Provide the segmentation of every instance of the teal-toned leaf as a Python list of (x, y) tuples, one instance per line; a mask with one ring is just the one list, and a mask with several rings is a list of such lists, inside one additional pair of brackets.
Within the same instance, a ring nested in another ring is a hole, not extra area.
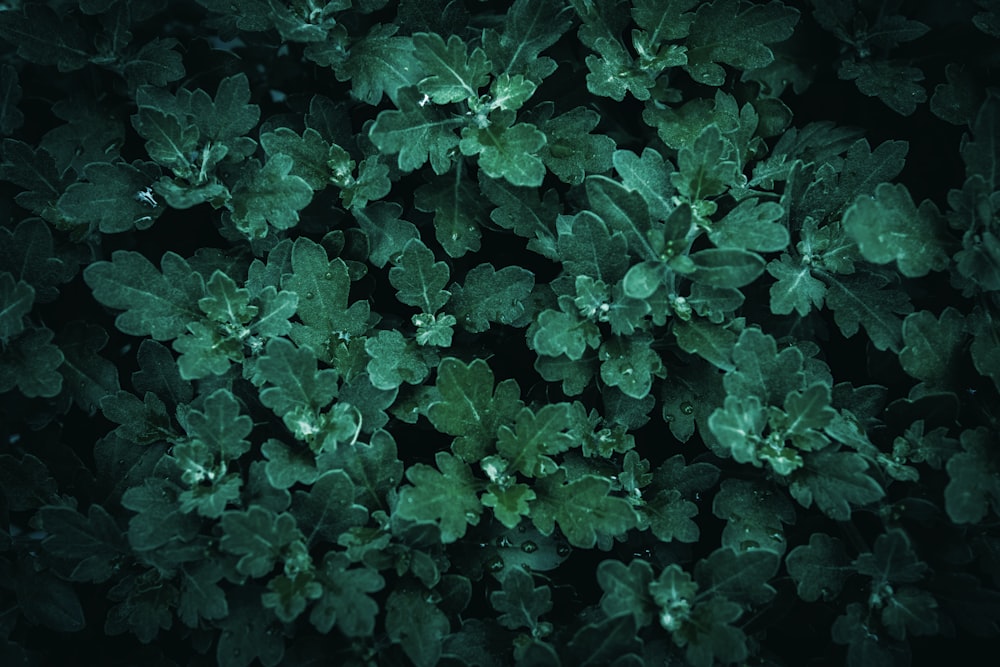
[(77, 270), (73, 263), (58, 256), (50, 227), (41, 219), (32, 217), (21, 221), (13, 230), (6, 227), (0, 228), (0, 271), (9, 273), (17, 284), (20, 280), (32, 287), (34, 291), (34, 298), (37, 303), (46, 303), (55, 299), (59, 294), (57, 286), (71, 279)]
[(173, 38), (156, 38), (146, 43), (137, 51), (122, 58), (122, 70), (132, 90), (143, 85), (150, 85), (162, 87), (169, 83), (183, 78), (185, 74), (182, 56), (174, 48), (181, 43)]
[(236, 567), (241, 574), (253, 577), (262, 577), (267, 575), (282, 558), (283, 550), (295, 541), (303, 537), (292, 515), (285, 513), (278, 514), (258, 506), (254, 506), (244, 511), (228, 511), (223, 514), (220, 524), (224, 533), (220, 541), (220, 548), (239, 557)]
[(0, 341), (4, 344), (21, 333), (25, 328), (25, 319), (32, 309), (35, 299), (35, 290), (28, 284), (23, 281), (17, 281), (10, 273), (0, 273)]
[(465, 120), (425, 103), (421, 105), (422, 97), (414, 88), (401, 88), (396, 102), (399, 109), (381, 111), (369, 129), (369, 137), (383, 155), (397, 154), (397, 164), (400, 171), (409, 172), (419, 168), (429, 161), (435, 173), (441, 175), (447, 172), (451, 166), (453, 151), (459, 146), (459, 137), (454, 130), (465, 125)]
[(401, 645), (407, 656), (416, 667), (432, 667), (438, 663), (442, 650), (441, 644), (444, 637), (450, 633), (450, 625), (447, 616), (431, 602), (427, 600), (426, 594), (419, 591), (402, 589), (392, 591), (385, 603), (385, 622), (386, 632), (391, 641)]
[(537, 500), (532, 504), (531, 517), (534, 524), (543, 535), (550, 535), (557, 524), (572, 546), (585, 549), (593, 548), (598, 541), (609, 544), (612, 537), (623, 534), (637, 525), (638, 517), (628, 501), (623, 498), (610, 495), (611, 483), (606, 478), (592, 475), (585, 475), (567, 483), (565, 471), (561, 469), (557, 473), (540, 479), (536, 485)]
[(699, 561), (695, 567), (694, 576), (702, 595), (711, 593), (741, 604), (762, 604), (772, 599), (777, 591), (769, 583), (776, 573), (781, 560), (778, 554), (766, 549), (756, 549), (740, 552), (725, 548), (719, 548), (706, 558)]
[[(483, 505), (492, 509), (494, 517), (510, 530), (520, 526), (523, 517), (530, 513), (530, 504), (537, 497), (534, 491), (528, 486), (522, 483), (511, 484), (507, 482), (502, 485), (492, 482), (487, 485), (487, 491), (479, 498)], [(490, 463), (483, 466), (488, 468)]]
[(16, 47), (18, 55), (26, 61), (40, 65), (56, 65), (60, 73), (82, 69), (91, 60), (93, 48), (85, 30), (69, 16), (60, 16), (53, 8), (45, 4), (28, 3), (21, 12), (12, 6), (0, 14), (0, 37)]
[(480, 358), (468, 364), (456, 359), (449, 357), (442, 360), (438, 368), (436, 386), (441, 399), (434, 402), (427, 408), (427, 417), (439, 432), (458, 437), (452, 444), (453, 449), (463, 460), (472, 461), (482, 459), (496, 438), (498, 426), (512, 421), (522, 407), (519, 388), (515, 380), (505, 380), (494, 386), (494, 376), (488, 364)]
[(312, 450), (300, 443), (287, 443), (270, 437), (261, 446), (261, 452), (267, 460), (265, 467), (267, 483), (274, 489), (283, 490), (290, 488), (297, 483), (312, 484), (321, 473), (317, 470), (315, 456)]
[(261, 238), (267, 235), (269, 224), (279, 230), (289, 229), (298, 223), (300, 210), (306, 207), (312, 200), (313, 190), (303, 178), (290, 174), (295, 161), (291, 157), (280, 153), (270, 157), (263, 167), (251, 172), (234, 186), (232, 193), (233, 220), (239, 230), (251, 238)]
[(368, 519), (368, 509), (354, 502), (356, 491), (354, 483), (348, 474), (342, 470), (332, 470), (322, 474), (312, 485), (308, 492), (299, 490), (295, 492), (291, 512), (299, 525), (308, 527), (306, 544), (313, 544), (318, 537), (325, 542), (336, 543), (341, 534), (351, 527), (364, 525)]
[(414, 197), (414, 204), (420, 210), (434, 213), (435, 237), (450, 257), (460, 257), (471, 251), (478, 251), (481, 246), (481, 236), (480, 225), (486, 218), (487, 208), (477, 185), (468, 173), (464, 161), (459, 161), (454, 170), (447, 178), (438, 178), (418, 188)]
[(410, 240), (419, 238), (419, 232), (414, 224), (400, 218), (403, 211), (401, 206), (394, 202), (374, 202), (364, 207), (351, 209), (351, 213), (368, 240), (369, 248), (369, 259), (377, 268), (382, 268), (401, 252)]
[(892, 529), (876, 538), (871, 552), (862, 553), (854, 560), (853, 564), (858, 573), (872, 578), (875, 590), (880, 590), (885, 583), (916, 582), (923, 578), (928, 568), (927, 564), (920, 560), (908, 536), (901, 529)]
[(63, 354), (63, 362), (59, 369), (64, 381), (64, 388), (72, 398), (77, 407), (90, 415), (94, 414), (103, 398), (118, 391), (120, 387), (117, 365), (97, 353), (108, 343), (108, 335), (101, 327), (88, 323), (77, 321), (71, 323), (56, 335), (55, 343)]
[(329, 367), (318, 371), (316, 357), (307, 349), (297, 348), (284, 338), (273, 338), (267, 345), (265, 353), (259, 360), (257, 368), (261, 381), (270, 384), (260, 392), (261, 402), (279, 415), (306, 419), (308, 415), (329, 404), (338, 393), (337, 372)]
[(586, 184), (588, 198), (595, 213), (604, 221), (611, 232), (619, 232), (625, 236), (630, 250), (634, 255), (646, 259), (656, 259), (657, 255), (653, 250), (648, 239), (648, 235), (651, 225), (648, 208), (643, 198), (639, 193), (630, 191), (620, 184), (604, 176), (591, 176)]
[(603, 220), (592, 213), (585, 212), (575, 216), (569, 230), (560, 230), (558, 241), (559, 256), (567, 272), (573, 275), (587, 275), (611, 285), (615, 283), (625, 275), (629, 265), (626, 237), (622, 232), (611, 232)]
[(844, 228), (856, 241), (863, 256), (870, 261), (880, 264), (896, 261), (902, 274), (909, 277), (921, 277), (932, 271), (942, 270), (947, 264), (949, 255), (944, 237), (944, 220), (934, 204), (926, 199), (917, 209), (905, 185), (882, 183), (876, 189), (874, 198), (860, 197), (846, 212), (843, 220)]
[(521, 408), (512, 427), (503, 424), (498, 430), (497, 451), (505, 458), (511, 468), (529, 477), (542, 477), (555, 471), (557, 465), (551, 456), (567, 450), (576, 444), (575, 438), (568, 430), (573, 424), (573, 417), (566, 403), (544, 405), (538, 412), (527, 407)]
[(687, 321), (675, 320), (673, 326), (673, 331), (678, 343), (682, 349), (692, 354), (697, 354), (711, 363), (718, 368), (726, 371), (733, 370), (735, 366), (732, 360), (732, 352), (737, 340), (737, 334), (725, 326), (711, 323), (696, 316)]
[(84, 176), (86, 182), (73, 183), (59, 199), (58, 206), (69, 224), (110, 234), (151, 227), (163, 210), (158, 207), (153, 196), (147, 192), (150, 184), (156, 175), (150, 165), (137, 162), (138, 167), (124, 163), (90, 163), (85, 169)]
[(220, 80), (214, 100), (203, 89), (196, 89), (191, 95), (190, 112), (193, 119), (206, 137), (217, 142), (230, 145), (231, 151), (239, 145), (233, 140), (246, 134), (256, 126), (260, 117), (260, 107), (250, 103), (251, 93), (247, 76), (241, 72)]
[(779, 222), (785, 215), (785, 210), (780, 204), (773, 202), (761, 203), (754, 199), (748, 199), (741, 202), (722, 219), (713, 223), (712, 227), (709, 231), (709, 237), (718, 248), (735, 248), (765, 252), (775, 252), (783, 250), (788, 246), (790, 238), (787, 227)]
[(847, 276), (825, 275), (827, 286), (826, 305), (834, 311), (834, 320), (845, 337), (852, 337), (862, 325), (876, 349), (899, 352), (902, 346), (902, 321), (898, 315), (912, 313), (913, 307), (906, 292), (887, 286), (889, 279), (882, 274), (861, 272)]
[(685, 69), (699, 83), (718, 86), (725, 81), (725, 71), (719, 63), (727, 64), (742, 70), (752, 70), (764, 67), (774, 61), (774, 54), (768, 45), (783, 41), (791, 36), (799, 17), (798, 11), (779, 2), (744, 7), (738, 0), (717, 0), (699, 7), (686, 40), (688, 59)]
[(479, 183), (481, 192), (498, 207), (490, 212), (490, 219), (504, 228), (512, 230), (517, 235), (529, 239), (528, 248), (551, 259), (557, 259), (557, 254), (555, 250), (556, 220), (560, 210), (559, 196), (553, 189), (546, 190), (539, 198), (539, 193), (536, 189), (515, 187), (506, 181), (489, 178), (481, 171)]
[(767, 272), (777, 280), (769, 288), (771, 312), (776, 315), (787, 315), (794, 311), (803, 317), (813, 310), (822, 308), (826, 291), (826, 285), (814, 276), (810, 266), (794, 259), (788, 253), (782, 253), (781, 258), (770, 261), (766, 267)]
[(600, 342), (600, 335), (596, 324), (565, 312), (548, 309), (539, 313), (533, 335), (529, 329), (534, 349), (541, 355), (556, 357), (565, 354), (570, 360), (580, 360), (588, 348), (596, 348)]
[(670, 198), (674, 190), (670, 180), (670, 175), (674, 170), (673, 165), (654, 149), (647, 146), (639, 157), (629, 150), (616, 150), (613, 155), (613, 164), (623, 183), (628, 189), (638, 192), (646, 202), (651, 216), (658, 220), (664, 220), (675, 207)]
[(730, 159), (731, 145), (723, 136), (718, 126), (714, 123), (704, 127), (697, 136), (692, 145), (681, 148), (678, 155), (678, 170), (670, 175), (671, 182), (682, 196), (693, 202), (724, 193), (732, 185), (736, 183), (738, 175), (738, 163)]
[(113, 253), (111, 261), (96, 262), (85, 269), (84, 278), (93, 291), (95, 298), (106, 306), (126, 311), (116, 316), (116, 326), (124, 333), (137, 336), (151, 336), (157, 340), (169, 340), (185, 333), (187, 322), (200, 320), (201, 314), (196, 302), (204, 295), (204, 281), (184, 259), (172, 252), (164, 253), (161, 262), (162, 272), (138, 252), (118, 250)]
[(51, 398), (59, 395), (63, 386), (63, 377), (58, 371), (65, 359), (63, 352), (51, 342), (55, 334), (47, 328), (28, 328), (12, 341), (8, 343), (0, 353), (0, 394), (17, 387), (26, 398), (40, 397)]
[(639, 559), (634, 559), (627, 566), (619, 560), (606, 560), (601, 562), (597, 569), (597, 580), (602, 589), (601, 608), (607, 616), (612, 618), (624, 615), (631, 615), (635, 620), (636, 626), (640, 628), (647, 626), (652, 622), (656, 608), (655, 603), (649, 593), (649, 587), (653, 579), (653, 570), (649, 563)]
[(427, 359), (412, 341), (407, 341), (401, 333), (395, 330), (384, 330), (365, 340), (365, 350), (371, 358), (368, 363), (367, 368), (372, 385), (381, 389), (395, 389), (405, 382), (411, 384), (420, 384), (430, 372)]
[(692, 520), (699, 512), (696, 504), (683, 498), (681, 492), (676, 489), (665, 489), (658, 492), (636, 509), (655, 537), (662, 542), (668, 542), (675, 540), (686, 543), (696, 543), (700, 536), (700, 527)]
[(73, 581), (100, 583), (107, 580), (113, 575), (115, 562), (124, 556), (128, 547), (123, 532), (105, 508), (97, 504), (92, 504), (85, 515), (69, 507), (63, 506), (47, 506), (38, 511), (42, 526), (47, 535), (41, 545), (50, 554), (73, 563), (69, 578)]
[(446, 263), (434, 260), (434, 254), (420, 241), (415, 239), (408, 242), (400, 256), (394, 260), (394, 265), (389, 272), (389, 280), (397, 290), (397, 299), (402, 303), (419, 308), (424, 314), (434, 314), (449, 300), (450, 293), (442, 289), (447, 283), (450, 273)]
[[(292, 158), (294, 164), (289, 174), (302, 178), (315, 192), (324, 189), (334, 177), (335, 173), (328, 164), (332, 156), (332, 147), (314, 128), (308, 128), (300, 135), (287, 127), (278, 127), (274, 131), (262, 133), (260, 137), (261, 145), (269, 156), (284, 154)], [(354, 165), (352, 161), (348, 170), (348, 176)]]
[(702, 284), (714, 287), (727, 287), (738, 288), (749, 284), (763, 273), (765, 265), (763, 258), (756, 253), (735, 248), (709, 248), (692, 253), (689, 257), (694, 267), (690, 275), (691, 279)]
[(415, 33), (413, 37), (414, 54), (428, 75), (417, 83), (418, 90), (430, 97), (436, 105), (478, 98), (480, 88), (488, 82), (491, 63), (482, 49), (476, 47), (470, 55), (464, 42), (456, 35), (449, 35), (447, 42), (437, 33)]
[(552, 610), (551, 589), (547, 586), (535, 587), (532, 575), (521, 568), (506, 570), (502, 580), (502, 589), (491, 592), (489, 597), (491, 605), (499, 614), (496, 621), (508, 629), (528, 628), (533, 629), (538, 626), (540, 617)]
[(193, 166), (189, 156), (197, 147), (200, 134), (198, 128), (190, 125), (176, 115), (164, 112), (154, 108), (140, 106), (137, 114), (132, 117), (132, 123), (137, 132), (146, 140), (145, 148), (150, 158), (162, 167), (173, 169), (175, 173), (182, 174), (191, 173)]
[(206, 398), (204, 404), (204, 411), (192, 410), (186, 413), (184, 427), (190, 437), (198, 440), (212, 451), (218, 454), (223, 461), (231, 461), (237, 459), (250, 450), (251, 444), (246, 438), (253, 429), (252, 419), (247, 415), (241, 414), (240, 404), (228, 390), (218, 389)]
[(403, 88), (416, 85), (420, 77), (420, 68), (414, 66), (414, 44), (411, 36), (395, 35), (399, 27), (392, 25), (375, 24), (363, 38), (351, 41), (346, 61), (336, 67), (337, 80), (351, 82), (351, 92), (354, 97), (370, 105), (377, 105), (385, 94), (394, 103), (398, 101), (398, 91)]
[(651, 340), (649, 336), (635, 336), (627, 339), (616, 339), (605, 342), (599, 350), (598, 357), (601, 361), (601, 379), (609, 386), (618, 388), (626, 395), (635, 399), (642, 399), (647, 395), (652, 387), (653, 377), (661, 377), (667, 373), (659, 355), (650, 346)]
[(459, 149), (466, 156), (478, 155), (478, 167), (491, 178), (504, 178), (514, 186), (536, 187), (541, 185), (546, 173), (545, 165), (538, 154), (546, 142), (546, 135), (530, 123), (513, 123), (513, 112), (507, 111), (495, 111), (496, 120), (484, 128), (469, 126), (463, 128)]
[(886, 494), (879, 483), (865, 472), (870, 466), (859, 453), (826, 451), (808, 453), (805, 459), (805, 466), (793, 475), (790, 490), (793, 497), (807, 509), (814, 503), (825, 514), (834, 520), (846, 520), (851, 516), (852, 506), (863, 506), (881, 499)]
[(791, 577), (795, 580), (799, 597), (808, 602), (813, 602), (821, 599), (827, 601), (834, 599), (840, 592), (853, 571), (846, 549), (839, 539), (818, 532), (812, 534), (808, 544), (800, 545), (791, 550), (786, 558), (786, 566)]
[(919, 68), (907, 66), (886, 60), (865, 60), (859, 61), (850, 59), (843, 62), (838, 70), (838, 75), (841, 79), (854, 81), (859, 91), (865, 95), (878, 98), (893, 110), (904, 116), (912, 115), (918, 106), (928, 100), (927, 91), (918, 83), (925, 78), (923, 73)]
[(505, 12), (503, 29), (498, 32), (487, 30), (484, 35), (484, 46), (493, 64), (494, 71), (511, 75), (522, 74), (537, 83), (555, 69), (555, 63), (551, 58), (540, 56), (541, 52), (556, 42), (561, 35), (572, 26), (571, 15), (564, 3), (551, 0), (516, 0)]
[(961, 348), (966, 339), (965, 328), (965, 319), (960, 312), (949, 306), (942, 311), (939, 318), (929, 311), (913, 312), (905, 318), (902, 330), (904, 345), (898, 357), (904, 370), (912, 376), (925, 382), (938, 383), (947, 380), (953, 373), (961, 353)]
[(438, 470), (426, 464), (415, 464), (407, 469), (406, 476), (412, 485), (401, 488), (397, 512), (401, 517), (419, 521), (435, 522), (441, 530), (441, 540), (445, 543), (454, 542), (465, 535), (468, 525), (478, 525), (482, 511), (482, 506), (477, 495), (479, 484), (473, 477), (469, 466), (459, 458), (446, 452), (438, 452), (435, 457)]
[(367, 567), (351, 568), (349, 559), (343, 553), (327, 552), (320, 570), (323, 577), (323, 593), (311, 610), (309, 620), (320, 633), (329, 633), (334, 626), (349, 637), (363, 637), (372, 635), (379, 606), (369, 594), (378, 592), (384, 588), (385, 580), (378, 572)]
[(1000, 481), (997, 477), (992, 459), (996, 448), (995, 438), (983, 426), (975, 429), (963, 431), (961, 441), (964, 451), (953, 456), (948, 460), (947, 467), (949, 481), (945, 491), (945, 508), (950, 518), (956, 523), (966, 524), (977, 523), (983, 520), (991, 506), (994, 513), (1000, 513)]
[(578, 107), (538, 124), (546, 138), (545, 145), (539, 153), (546, 167), (562, 181), (571, 185), (581, 184), (587, 174), (597, 174), (605, 172), (611, 167), (613, 153), (616, 145), (613, 139), (605, 135), (592, 133), (602, 118), (597, 112), (583, 107)]
[(452, 294), (448, 309), (465, 329), (474, 333), (480, 333), (490, 329), (490, 323), (518, 326), (530, 315), (529, 297), (534, 286), (534, 275), (529, 271), (518, 266), (507, 266), (497, 271), (491, 263), (480, 264), (468, 271), (462, 284), (454, 283), (448, 287)]
[(0, 119), (0, 136), (6, 136), (12, 134), (23, 125), (24, 115), (17, 105), (20, 101), (22, 96), (22, 89), (19, 83), (17, 71), (11, 64), (4, 64), (0, 69)]

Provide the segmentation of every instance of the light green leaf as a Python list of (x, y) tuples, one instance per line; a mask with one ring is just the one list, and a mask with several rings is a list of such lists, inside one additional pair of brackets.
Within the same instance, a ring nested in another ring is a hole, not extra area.
[(515, 265), (507, 266), (498, 271), (490, 264), (480, 264), (468, 271), (462, 284), (454, 283), (448, 288), (452, 295), (448, 309), (465, 329), (474, 333), (480, 333), (490, 329), (490, 323), (518, 326), (531, 314), (527, 304), (534, 285), (534, 273)]
[(953, 373), (962, 352), (962, 346), (966, 339), (965, 328), (965, 317), (951, 306), (945, 308), (937, 318), (930, 311), (921, 311), (908, 315), (903, 322), (903, 334), (904, 346), (899, 355), (899, 360), (904, 370), (912, 376), (925, 382), (939, 383), (948, 379)]
[(233, 219), (238, 229), (251, 238), (262, 238), (268, 234), (268, 224), (279, 230), (289, 229), (298, 223), (300, 210), (306, 207), (312, 200), (313, 190), (300, 176), (291, 175), (294, 159), (281, 153), (270, 157), (264, 166), (258, 170), (253, 170), (235, 185), (232, 192)]
[(931, 200), (924, 200), (918, 210), (905, 185), (882, 183), (876, 189), (874, 197), (859, 197), (845, 214), (843, 221), (845, 230), (855, 239), (862, 254), (867, 260), (880, 264), (896, 261), (901, 273), (908, 277), (921, 277), (932, 271), (941, 270), (947, 266), (949, 256), (944, 235), (944, 219)]
[(602, 117), (597, 112), (583, 107), (577, 107), (567, 112), (541, 122), (538, 127), (545, 134), (546, 142), (540, 153), (545, 166), (562, 181), (571, 185), (576, 185), (582, 183), (586, 175), (606, 172), (611, 166), (611, 158), (616, 145), (612, 138), (602, 134), (592, 134)]
[(689, 254), (689, 258), (694, 265), (694, 270), (689, 274), (692, 280), (708, 286), (738, 288), (750, 284), (763, 273), (765, 265), (763, 258), (756, 253), (735, 248), (709, 248)]
[(439, 34), (422, 32), (413, 34), (414, 54), (428, 75), (419, 81), (417, 87), (423, 93), (429, 95), (435, 104), (443, 104), (479, 98), (479, 88), (488, 83), (491, 64), (484, 51), (477, 46), (469, 56), (465, 43), (456, 35), (449, 35), (447, 43)]
[(566, 402), (542, 406), (537, 412), (525, 406), (518, 413), (513, 426), (501, 425), (498, 430), (497, 451), (506, 459), (510, 467), (528, 477), (543, 477), (556, 471), (557, 463), (550, 457), (565, 451), (579, 443), (569, 430), (574, 424), (573, 416)]
[(796, 583), (798, 595), (803, 601), (812, 602), (819, 600), (830, 601), (838, 595), (854, 570), (847, 555), (846, 549), (840, 540), (817, 531), (810, 536), (809, 543), (795, 547), (786, 557), (786, 566), (789, 574)]
[(400, 256), (394, 260), (394, 265), (389, 272), (389, 280), (397, 290), (397, 299), (402, 303), (419, 308), (424, 314), (434, 314), (450, 299), (450, 293), (442, 289), (447, 283), (450, 272), (446, 263), (439, 261), (435, 262), (433, 252), (417, 239), (408, 242)]
[(637, 526), (638, 517), (627, 500), (611, 495), (611, 482), (605, 478), (593, 475), (585, 475), (567, 483), (565, 471), (561, 468), (557, 473), (540, 479), (536, 485), (537, 499), (532, 503), (531, 516), (534, 525), (543, 535), (550, 535), (557, 524), (572, 546), (584, 549), (592, 549), (598, 541), (609, 544), (612, 537), (620, 535)]
[(769, 289), (771, 312), (776, 315), (788, 315), (794, 310), (803, 318), (813, 310), (822, 308), (826, 291), (826, 285), (812, 274), (812, 267), (794, 259), (787, 253), (782, 253), (781, 257), (768, 263), (766, 271), (776, 279)]
[(773, 202), (760, 203), (757, 199), (748, 199), (741, 202), (722, 219), (713, 223), (709, 231), (709, 238), (718, 248), (735, 248), (765, 252), (775, 252), (783, 250), (788, 246), (790, 237), (787, 227), (779, 222), (785, 215), (785, 210), (780, 204)]
[(474, 479), (468, 465), (459, 458), (447, 452), (438, 452), (435, 457), (437, 469), (422, 463), (413, 464), (406, 471), (406, 478), (413, 485), (403, 487), (400, 492), (399, 504), (396, 510), (400, 517), (420, 521), (428, 521), (437, 524), (441, 532), (441, 541), (446, 544), (454, 542), (465, 536), (468, 525), (478, 525), (483, 508), (476, 493), (480, 490), (480, 483)]
[(459, 137), (453, 130), (466, 124), (464, 118), (454, 116), (429, 104), (421, 104), (421, 96), (414, 88), (402, 88), (399, 92), (397, 102), (398, 109), (381, 111), (369, 129), (369, 137), (383, 155), (397, 154), (397, 164), (400, 171), (409, 172), (419, 168), (429, 161), (435, 173), (441, 176), (451, 168), (453, 151), (459, 146)]
[(504, 178), (514, 186), (536, 187), (541, 185), (546, 173), (545, 166), (538, 153), (546, 143), (546, 135), (530, 123), (513, 124), (513, 112), (497, 111), (495, 121), (485, 127), (467, 126), (462, 129), (462, 136), (459, 146), (462, 153), (469, 156), (478, 155), (478, 165), (483, 172), (492, 178)]

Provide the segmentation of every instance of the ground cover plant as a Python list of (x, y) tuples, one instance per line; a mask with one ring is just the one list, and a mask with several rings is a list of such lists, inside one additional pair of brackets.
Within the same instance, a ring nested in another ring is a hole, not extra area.
[(993, 665), (1000, 612), (1000, 216), (1000, 5), (996, 1), (486, 0), (196, 0), (29, 0), (0, 2), (0, 660), (3, 665), (616, 665)]

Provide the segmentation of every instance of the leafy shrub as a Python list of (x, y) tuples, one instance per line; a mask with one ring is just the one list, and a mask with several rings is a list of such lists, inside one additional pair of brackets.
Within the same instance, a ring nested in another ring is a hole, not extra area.
[(3, 664), (268, 665), (846, 665), (971, 664), (999, 629), (1000, 400), (1000, 103), (995, 86), (1000, 9), (993, 0), (948, 3), (837, 1), (620, 0), (290, 0), (56, 0), (3, 3), (0, 13), (3, 207), (0, 211), (0, 385), (3, 396), (0, 658)]

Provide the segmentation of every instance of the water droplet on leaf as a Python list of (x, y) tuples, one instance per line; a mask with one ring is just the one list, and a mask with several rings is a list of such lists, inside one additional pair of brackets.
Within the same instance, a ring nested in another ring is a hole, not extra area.
[(526, 553), (533, 553), (538, 550), (538, 546), (534, 542), (529, 540), (525, 542), (521, 545), (521, 550)]
[(683, 414), (687, 415), (691, 415), (694, 411), (694, 407), (692, 403), (685, 401), (680, 406), (680, 410)]
[(487, 564), (487, 569), (491, 572), (498, 572), (504, 568), (505, 564), (502, 558), (498, 557), (490, 560)]
[(570, 546), (564, 545), (559, 545), (557, 548), (557, 555), (561, 557), (566, 557), (570, 554), (571, 550)]

